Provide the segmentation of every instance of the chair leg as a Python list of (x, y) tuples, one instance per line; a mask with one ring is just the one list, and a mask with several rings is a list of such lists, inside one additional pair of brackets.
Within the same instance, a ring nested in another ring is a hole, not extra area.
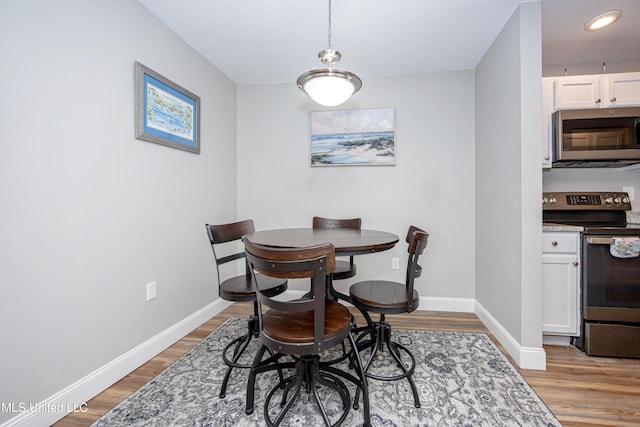
[(271, 421), (268, 412), (271, 399), (276, 391), (279, 387), (279, 384), (271, 390), (265, 399), (264, 408), (264, 417), (266, 424), (270, 427), (279, 425), (299, 395), (304, 381), (304, 367), (302, 364), (298, 363), (296, 367), (296, 374), (289, 379), (294, 382), (292, 387), (287, 387), (288, 389), (293, 388), (294, 390), (293, 394), (288, 398), (279, 414), (274, 422)]
[[(390, 334), (386, 336), (386, 343), (390, 353), (406, 377), (411, 388), (414, 399), (414, 406), (419, 409), (421, 405), (417, 388), (413, 379), (413, 373), (415, 369), (415, 359), (412, 353), (404, 346), (390, 340)], [(401, 349), (409, 355), (411, 359), (411, 364), (409, 369), (406, 368), (404, 364), (400, 359), (400, 353), (398, 349)]]
[[(247, 396), (245, 406), (245, 413), (250, 416), (254, 410), (255, 381), (258, 374), (273, 370), (277, 371), (279, 379), (278, 385), (274, 388), (282, 388), (284, 389), (291, 377), (283, 378), (282, 370), (287, 369), (295, 369), (296, 365), (296, 362), (280, 362), (279, 359), (284, 355), (279, 353), (275, 353), (262, 344), (258, 351), (257, 351), (248, 376), (247, 383)], [(266, 359), (262, 361), (265, 351), (271, 355)]]
[(365, 370), (361, 360), (356, 342), (352, 335), (350, 333), (349, 339), (353, 352), (353, 359), (356, 369), (357, 374), (360, 380), (360, 387), (357, 387), (353, 405), (354, 409), (358, 410), (358, 403), (359, 399), (358, 394), (360, 390), (362, 390), (363, 400), (363, 410), (364, 426), (367, 427), (371, 426), (370, 413), (370, 408), (367, 378)]
[[(327, 427), (340, 425), (348, 415), (350, 404), (350, 391), (340, 377), (352, 382), (360, 387), (360, 383), (357, 378), (330, 365), (324, 366), (320, 361), (318, 356), (303, 356), (295, 362), (295, 374), (284, 379), (284, 383), (278, 383), (268, 392), (264, 405), (264, 411), (265, 423), (269, 426), (278, 426), (284, 419), (298, 397), (303, 387), (306, 393), (312, 395), (323, 419), (324, 423)], [(321, 386), (332, 389), (339, 395), (343, 405), (343, 411), (339, 418), (332, 424), (317, 390)], [(281, 409), (273, 421), (270, 417), (269, 412), (272, 400), (278, 388), (284, 388), (283, 395), (280, 403)], [(282, 364), (288, 368), (291, 364)]]
[(296, 384), (295, 382), (290, 380), (293, 377), (290, 377), (286, 379), (288, 380), (284, 380), (281, 382), (283, 390), (280, 406), (281, 405), (283, 408), (286, 403), (287, 402), (289, 393), (291, 390)]
[(265, 351), (267, 350), (267, 346), (261, 346), (254, 358), (251, 369), (249, 373), (247, 384), (247, 393), (245, 407), (245, 413), (248, 415), (252, 414), (254, 410), (255, 381), (257, 373), (257, 368), (260, 363)]
[(359, 409), (359, 398), (361, 390), (363, 397), (363, 409), (364, 427), (371, 427), (370, 414), (370, 409), (367, 377), (360, 356), (355, 338), (350, 333), (349, 338), (349, 342), (352, 349), (351, 357), (349, 365), (350, 369), (355, 367), (356, 377), (342, 370), (335, 367), (330, 364), (320, 363), (320, 368), (321, 372), (327, 372), (336, 377), (340, 377), (352, 383), (356, 386), (356, 394), (352, 405), (355, 410)]
[[(239, 364), (238, 361), (248, 346), (252, 338), (256, 337), (259, 332), (259, 323), (258, 316), (255, 314), (250, 316), (247, 322), (247, 333), (244, 335), (235, 339), (225, 347), (222, 354), (224, 362), (228, 367), (225, 373), (219, 395), (220, 399), (226, 397), (226, 390), (233, 368), (249, 368), (251, 365)], [(230, 360), (227, 355), (230, 348), (234, 348), (233, 354)]]
[[(363, 368), (368, 378), (384, 381), (393, 381), (407, 378), (414, 398), (414, 405), (417, 409), (421, 407), (418, 390), (412, 377), (416, 365), (415, 358), (411, 351), (401, 344), (391, 340), (391, 325), (385, 321), (384, 315), (381, 315), (379, 321), (373, 322), (371, 331), (364, 331), (356, 340), (359, 344), (359, 350), (371, 348), (371, 352)], [(378, 351), (384, 351), (385, 345), (389, 353), (402, 373), (394, 376), (382, 376), (369, 372), (370, 365)], [(411, 364), (407, 367), (402, 360), (400, 350), (408, 355), (410, 359)], [(362, 338), (370, 334), (372, 336), (369, 341), (360, 342)], [(356, 390), (356, 398), (358, 390)]]
[[(226, 395), (226, 391), (229, 379), (232, 371), (234, 367), (238, 367), (236, 362), (242, 354), (246, 348), (251, 338), (250, 334), (237, 338), (225, 347), (223, 351), (223, 359), (226, 365), (227, 365), (227, 369), (224, 376), (219, 395), (220, 398), (224, 398)], [(235, 347), (233, 356), (231, 360), (228, 359), (226, 355), (228, 349), (235, 345)]]
[[(350, 404), (350, 394), (346, 385), (337, 376), (331, 375), (318, 369), (311, 380), (313, 396), (327, 426), (337, 426), (341, 425), (348, 415)], [(337, 392), (341, 399), (343, 412), (339, 419), (332, 425), (325, 408), (318, 393), (319, 389), (316, 384), (330, 388)]]
[[(254, 313), (247, 319), (247, 333), (244, 335), (235, 339), (225, 347), (222, 353), (223, 360), (227, 367), (221, 386), (219, 397), (225, 398), (229, 379), (234, 368), (252, 368), (252, 364), (244, 364), (238, 363), (238, 361), (246, 349), (253, 338), (257, 338), (260, 332), (258, 310), (257, 302), (254, 302)], [(278, 372), (279, 380), (282, 381), (283, 377), (282, 370), (278, 367)], [(233, 346), (233, 352), (231, 359), (226, 355)], [(272, 358), (276, 354), (270, 349), (267, 350)]]

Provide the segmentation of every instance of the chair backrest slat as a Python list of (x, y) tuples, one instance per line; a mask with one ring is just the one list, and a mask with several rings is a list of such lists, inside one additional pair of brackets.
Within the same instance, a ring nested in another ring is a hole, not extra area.
[[(337, 229), (341, 228), (346, 229), (352, 229), (361, 230), (361, 218), (355, 218), (339, 219), (322, 217), (314, 216), (312, 222), (314, 229)], [(349, 260), (353, 269), (354, 258), (353, 256), (349, 256)]]
[[(292, 312), (313, 311), (314, 321), (314, 346), (320, 345), (323, 341), (324, 335), (324, 319), (327, 278), (335, 269), (335, 250), (333, 244), (325, 244), (311, 247), (299, 248), (275, 248), (256, 244), (243, 238), (247, 260), (251, 267), (256, 281), (258, 300), (261, 306), (265, 306), (283, 312)], [(311, 297), (290, 301), (277, 300), (264, 294), (261, 289), (260, 278), (255, 276), (255, 272), (268, 277), (287, 278), (311, 278)], [(258, 311), (261, 315), (262, 308)]]
[(250, 219), (233, 223), (216, 225), (211, 225), (207, 224), (207, 227), (209, 238), (212, 244), (217, 244), (224, 243), (236, 240), (240, 240), (243, 235), (254, 232), (255, 230), (253, 220)]
[[(408, 245), (409, 258), (407, 264), (406, 279), (407, 301), (413, 301), (414, 283), (416, 278), (420, 277), (423, 268), (418, 264), (419, 258), (424, 251), (427, 245), (429, 234), (420, 228), (414, 226), (410, 226), (406, 238)], [(410, 312), (415, 308), (409, 307)]]
[[(218, 282), (219, 286), (221, 282), (219, 266), (226, 263), (246, 257), (245, 252), (238, 247), (238, 251), (228, 255), (219, 257), (216, 251), (216, 246), (225, 243), (236, 241), (240, 241), (243, 235), (254, 232), (255, 230), (253, 219), (249, 219), (233, 223), (212, 225), (213, 224), (205, 224), (207, 233), (212, 249), (216, 263)], [(250, 273), (248, 266), (245, 261), (245, 273), (248, 277)]]
[(361, 218), (338, 219), (319, 217), (315, 216), (317, 217), (313, 217), (313, 228), (317, 228), (332, 229), (338, 228), (361, 229)]
[(230, 255), (224, 256), (216, 259), (216, 263), (219, 265), (232, 261), (246, 257), (244, 253), (236, 253)]

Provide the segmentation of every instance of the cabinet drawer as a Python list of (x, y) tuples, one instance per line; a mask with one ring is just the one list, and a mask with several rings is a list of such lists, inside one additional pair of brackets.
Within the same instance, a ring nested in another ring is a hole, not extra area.
[(576, 253), (578, 250), (578, 239), (579, 233), (543, 233), (543, 237), (542, 241), (543, 247), (543, 253)]

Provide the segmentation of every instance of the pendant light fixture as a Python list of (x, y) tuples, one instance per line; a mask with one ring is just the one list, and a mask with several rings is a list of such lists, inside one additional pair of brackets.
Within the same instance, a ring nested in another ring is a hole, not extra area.
[(303, 91), (309, 95), (312, 100), (321, 105), (326, 106), (336, 106), (345, 102), (355, 93), (359, 91), (362, 85), (361, 79), (356, 75), (348, 71), (340, 70), (333, 67), (341, 60), (341, 53), (332, 49), (331, 40), (331, 26), (332, 22), (331, 17), (332, 13), (331, 4), (331, 0), (329, 0), (328, 39), (328, 48), (323, 50), (318, 53), (318, 59), (328, 67), (320, 69), (313, 69), (304, 73), (297, 78), (297, 86)]

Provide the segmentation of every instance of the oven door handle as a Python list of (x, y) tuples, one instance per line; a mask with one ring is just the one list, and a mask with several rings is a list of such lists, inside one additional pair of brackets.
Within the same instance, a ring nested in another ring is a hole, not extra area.
[[(612, 237), (588, 237), (587, 239), (587, 243), (590, 244), (599, 245), (597, 244), (606, 245), (610, 245), (614, 243), (613, 240), (615, 239)], [(638, 237), (624, 236), (631, 238), (640, 239), (640, 237)]]
[(611, 237), (589, 237), (587, 238), (587, 242), (588, 244), (599, 245), (609, 245), (613, 243), (613, 238)]

